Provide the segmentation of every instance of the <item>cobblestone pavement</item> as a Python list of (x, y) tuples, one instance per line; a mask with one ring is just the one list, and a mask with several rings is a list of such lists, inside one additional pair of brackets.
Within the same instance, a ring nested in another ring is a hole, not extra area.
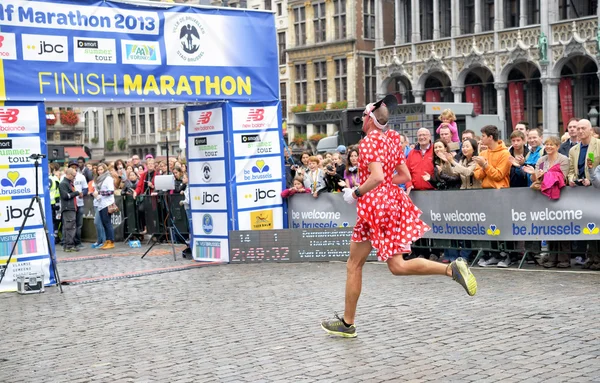
[[(475, 269), (479, 284), (479, 295), (470, 299), (456, 283), (444, 277), (393, 277), (382, 264), (366, 264), (357, 325), (360, 337), (353, 339), (330, 338), (320, 329), (319, 321), (343, 309), (344, 263), (212, 265), (173, 273), (66, 286), (62, 295), (54, 287), (39, 295), (0, 294), (2, 338), (0, 345), (0, 382), (293, 382), (464, 381), (543, 382), (600, 382), (600, 274)], [(173, 260), (169, 247), (162, 245), (142, 261), (138, 257), (145, 249), (118, 248), (111, 257), (76, 261), (61, 254), (60, 271), (64, 281), (189, 264), (190, 260)]]

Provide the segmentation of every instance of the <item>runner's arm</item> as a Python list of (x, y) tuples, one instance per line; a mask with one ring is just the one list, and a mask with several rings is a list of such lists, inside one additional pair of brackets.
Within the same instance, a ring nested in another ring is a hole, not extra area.
[(392, 182), (397, 185), (404, 184), (411, 181), (411, 177), (410, 172), (408, 168), (405, 163), (403, 163), (396, 166), (396, 173), (393, 177), (393, 181)]
[(361, 195), (364, 195), (374, 189), (381, 184), (384, 180), (384, 174), (382, 166), (380, 162), (372, 162), (368, 164), (369, 171), (369, 175), (366, 181), (361, 185), (358, 188)]

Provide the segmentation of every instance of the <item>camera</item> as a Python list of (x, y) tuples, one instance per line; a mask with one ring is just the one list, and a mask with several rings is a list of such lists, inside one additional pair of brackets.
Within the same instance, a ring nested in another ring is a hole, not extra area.
[(32, 154), (28, 157), (31, 159), (36, 160), (42, 159), (46, 157), (46, 155), (42, 154)]
[(326, 168), (328, 171), (334, 171), (334, 169), (332, 165), (327, 165)]

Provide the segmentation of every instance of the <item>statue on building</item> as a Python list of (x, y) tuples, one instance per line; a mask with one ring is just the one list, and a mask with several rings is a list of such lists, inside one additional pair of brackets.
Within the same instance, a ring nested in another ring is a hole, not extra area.
[(548, 43), (546, 35), (542, 32), (541, 32), (538, 43), (539, 57), (540, 55), (540, 61), (547, 61), (547, 49)]

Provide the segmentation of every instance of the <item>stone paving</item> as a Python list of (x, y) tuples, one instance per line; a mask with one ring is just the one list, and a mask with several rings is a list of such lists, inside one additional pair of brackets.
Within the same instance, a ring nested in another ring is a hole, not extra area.
[[(206, 266), (178, 272), (66, 286), (62, 295), (54, 287), (39, 295), (0, 294), (2, 338), (0, 345), (0, 382), (377, 382), (382, 381), (497, 382), (600, 382), (600, 273), (529, 271), (474, 269), (479, 281), (479, 295), (470, 299), (456, 283), (444, 277), (392, 277), (383, 264), (366, 264), (357, 324), (359, 335), (355, 340), (329, 337), (319, 327), (319, 321), (343, 309), (344, 263), (304, 263)], [(60, 255), (59, 270), (64, 281), (189, 264), (190, 260), (173, 260), (170, 247), (161, 245), (143, 260), (138, 259), (145, 249), (117, 248), (111, 257), (64, 263), (65, 259), (92, 253)]]

